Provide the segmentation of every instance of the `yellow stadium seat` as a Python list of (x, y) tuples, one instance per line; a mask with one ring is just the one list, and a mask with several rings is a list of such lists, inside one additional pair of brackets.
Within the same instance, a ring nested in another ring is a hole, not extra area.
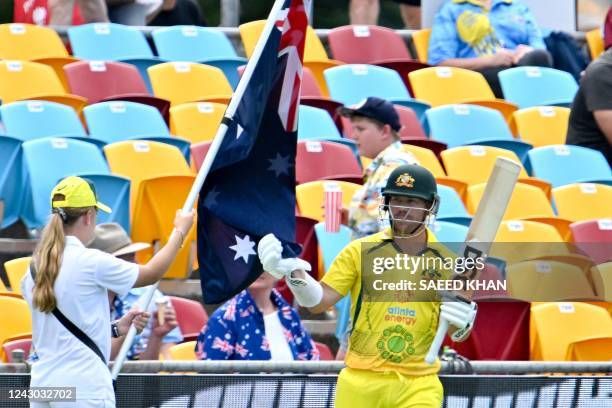
[(612, 262), (607, 262), (592, 267), (590, 272), (595, 292), (599, 299), (608, 302), (612, 302)]
[(217, 131), (227, 107), (226, 105), (207, 102), (197, 102), (178, 105), (170, 108), (170, 130), (172, 134), (187, 139), (192, 143), (207, 142), (213, 139)]
[(168, 100), (174, 105), (190, 102), (194, 102), (210, 98), (216, 98), (220, 97), (225, 98), (231, 97), (233, 91), (226, 77), (221, 69), (207, 65), (189, 62), (170, 62), (152, 66), (147, 69), (153, 90), (155, 96)]
[(21, 294), (20, 282), (27, 271), (32, 257), (24, 257), (11, 260), (4, 263), (4, 267), (7, 274), (12, 291), (16, 293)]
[(560, 303), (548, 303), (540, 304), (531, 308), (530, 341), (532, 346), (531, 353), (531, 360), (562, 361), (567, 358), (569, 345), (574, 342), (596, 338), (612, 338), (612, 320), (606, 311), (602, 308), (585, 303), (573, 302), (562, 302)]
[(509, 296), (513, 298), (528, 301), (563, 301), (595, 299), (595, 294), (585, 274), (579, 267), (566, 263), (547, 260), (534, 260), (514, 263), (506, 266), (506, 276)]
[(428, 60), (428, 50), (431, 33), (431, 27), (426, 29), (416, 31), (411, 34), (411, 38), (417, 55), (416, 56), (418, 60), (426, 64)]
[[(600, 184), (583, 183), (581, 184), (573, 184), (555, 188), (552, 192), (554, 201), (559, 217), (574, 221), (579, 221), (602, 218), (612, 218), (612, 186)], [(583, 164), (588, 166), (588, 163)]]
[(2, 279), (0, 279), (0, 295), (1, 295), (5, 292), (7, 292), (7, 289)]
[(62, 99), (67, 103), (70, 99), (76, 104), (86, 103), (86, 99), (82, 97), (66, 93), (66, 92), (60, 80), (51, 67), (38, 63), (33, 62), (11, 61), (0, 61), (0, 98), (3, 104), (25, 99), (44, 99), (53, 100), (46, 97), (58, 97)]
[(16, 336), (32, 332), (32, 326), (30, 308), (25, 300), (10, 296), (0, 296), (0, 309), (3, 313), (0, 313), (0, 345), (4, 343), (6, 339)]
[(342, 65), (344, 64), (340, 62), (335, 60), (328, 59), (330, 60), (321, 60), (317, 61), (313, 60), (307, 61), (304, 62), (304, 66), (310, 70), (318, 85), (324, 98), (329, 98), (329, 90), (326, 83), (324, 75), (324, 71), (329, 68), (331, 68)]
[(612, 360), (612, 337), (606, 337), (602, 338), (597, 337), (573, 342), (569, 344), (566, 359), (568, 361), (608, 361)]
[(515, 112), (518, 110), (518, 105), (511, 103), (501, 99), (493, 99), (491, 100), (469, 100), (464, 102), (464, 103), (481, 106), (489, 108), (494, 109), (500, 112), (506, 121), (506, 122), (510, 122), (513, 114)]
[(69, 92), (69, 87), (65, 73), (63, 67), (68, 64), (80, 61), (79, 59), (71, 56), (66, 56), (64, 57), (53, 57), (39, 58), (33, 61), (39, 63), (40, 63), (48, 66), (52, 68), (62, 84), (66, 92)]
[(592, 30), (585, 33), (585, 35), (590, 55), (591, 59), (593, 60), (599, 57), (604, 51), (604, 43), (603, 34), (601, 28), (597, 28)]
[(169, 354), (172, 360), (185, 361), (192, 361), (197, 359), (195, 351), (196, 341), (191, 341), (178, 344), (173, 346), (168, 349)]
[(52, 29), (40, 26), (28, 24), (0, 24), (0, 59), (11, 60), (32, 60), (40, 58), (55, 57), (68, 57), (69, 55), (59, 35)]
[(371, 163), (373, 159), (368, 158), (364, 156), (360, 156), (360, 161), (362, 169), (366, 169)]
[[(324, 211), (322, 207), (324, 202), (324, 192), (323, 190), (325, 181), (313, 181), (296, 186), (296, 197), (297, 205), (301, 215), (307, 217), (315, 219), (319, 221), (323, 221), (323, 217)], [(344, 207), (348, 207), (355, 192), (363, 186), (353, 183), (341, 181), (337, 181), (343, 191), (342, 202)]]
[(510, 126), (514, 134), (519, 136), (522, 140), (531, 144), (535, 147), (551, 145), (564, 144), (567, 133), (570, 109), (564, 107), (544, 106), (542, 107), (533, 107), (519, 110), (513, 113)]
[[(521, 163), (514, 152), (504, 149), (486, 146), (464, 146), (445, 150), (441, 153), (441, 157), (448, 176), (466, 183), (469, 185), (473, 185), (486, 182), (494, 166), (497, 157), (504, 157), (514, 161), (517, 163)], [(520, 173), (520, 177), (529, 177), (523, 168)]]

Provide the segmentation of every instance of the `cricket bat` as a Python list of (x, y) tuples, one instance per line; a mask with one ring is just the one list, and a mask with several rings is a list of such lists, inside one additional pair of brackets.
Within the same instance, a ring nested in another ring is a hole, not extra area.
[[(459, 252), (463, 258), (486, 258), (491, 245), (495, 238), (496, 234), (505, 212), (521, 170), (521, 166), (516, 162), (502, 157), (498, 157), (488, 181), (481, 200), (469, 228), (463, 250)], [(425, 360), (429, 364), (434, 364), (450, 323), (441, 317), (438, 328)], [(471, 280), (478, 280), (479, 270), (475, 268), (458, 276), (454, 279)], [(471, 302), (472, 292), (463, 292), (455, 294), (457, 301)]]

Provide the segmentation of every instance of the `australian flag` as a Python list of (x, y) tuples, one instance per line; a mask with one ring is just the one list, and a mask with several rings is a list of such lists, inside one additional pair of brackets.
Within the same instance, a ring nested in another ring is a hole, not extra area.
[(297, 110), (299, 102), (305, 34), (308, 22), (303, 0), (285, 0), (275, 25), (268, 38), (250, 79), (240, 100), (234, 117), (229, 119), (227, 132), (200, 193), (198, 204), (198, 257), (204, 302), (211, 304), (223, 302), (247, 287), (262, 274), (262, 267), (257, 255), (257, 243), (265, 234), (272, 233), (283, 243), (283, 257), (297, 257), (301, 250), (295, 241), (295, 162), (297, 138)]

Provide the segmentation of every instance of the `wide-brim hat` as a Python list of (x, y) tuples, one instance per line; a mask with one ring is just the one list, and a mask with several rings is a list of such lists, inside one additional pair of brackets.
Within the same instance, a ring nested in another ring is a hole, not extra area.
[(151, 247), (150, 243), (138, 242), (133, 242), (122, 227), (116, 223), (104, 223), (96, 226), (94, 239), (89, 243), (89, 248), (97, 249), (115, 256), (120, 256), (137, 252)]

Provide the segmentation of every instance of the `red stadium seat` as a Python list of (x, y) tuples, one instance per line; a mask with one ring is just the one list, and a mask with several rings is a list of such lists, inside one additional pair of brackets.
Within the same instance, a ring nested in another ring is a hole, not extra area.
[(296, 180), (298, 184), (305, 183), (310, 181), (330, 179), (362, 183), (362, 171), (360, 165), (351, 149), (347, 146), (331, 142), (305, 141), (298, 143), (296, 159)]
[(612, 260), (612, 252), (610, 249), (612, 242), (612, 219), (597, 219), (577, 222), (571, 224), (570, 228), (572, 232), (573, 239), (577, 246), (584, 254), (592, 259), (595, 264), (601, 264)]
[(393, 30), (388, 28), (370, 25), (368, 26), (358, 25), (338, 27), (330, 30), (328, 39), (331, 52), (334, 59), (353, 64), (374, 64), (383, 60), (394, 59), (403, 59), (408, 60), (412, 59), (406, 44), (399, 34)]
[(320, 360), (330, 361), (331, 360), (335, 360), (334, 356), (329, 348), (326, 344), (319, 342), (315, 342), (315, 344), (319, 352), (320, 356)]
[(32, 338), (27, 338), (25, 339), (20, 339), (6, 342), (2, 345), (2, 349), (4, 357), (6, 363), (13, 363), (12, 354), (14, 350), (20, 349), (24, 351), (24, 361), (28, 358), (30, 353), (32, 342)]
[(200, 142), (202, 143), (192, 144), (191, 147), (191, 157), (192, 161), (195, 167), (198, 172), (210, 147), (213, 142)]
[(176, 318), (184, 339), (184, 342), (195, 340), (197, 339), (198, 335), (208, 320), (208, 316), (201, 303), (180, 297), (168, 296), (176, 313)]

